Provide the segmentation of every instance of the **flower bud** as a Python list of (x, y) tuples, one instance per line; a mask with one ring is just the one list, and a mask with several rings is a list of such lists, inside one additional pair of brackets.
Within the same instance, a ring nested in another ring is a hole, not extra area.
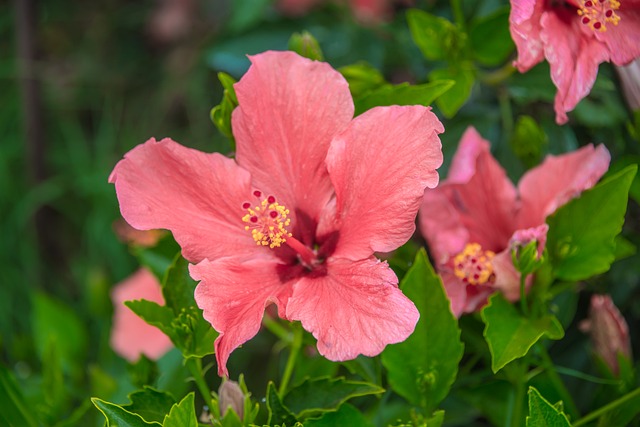
[(628, 358), (631, 358), (631, 351), (628, 327), (623, 317), (608, 295), (593, 295), (591, 301), (589, 313), (589, 320), (581, 325), (581, 329), (590, 333), (594, 348), (595, 353), (600, 356), (615, 375), (619, 374), (618, 355), (619, 353)]
[(544, 261), (543, 252), (546, 241), (546, 235), (548, 228), (548, 224), (543, 225), (529, 229), (519, 230), (513, 235), (509, 243), (511, 248), (512, 261), (515, 268), (522, 274), (527, 275), (533, 273), (540, 268)]
[(244, 401), (245, 397), (237, 382), (228, 380), (226, 380), (221, 385), (218, 392), (219, 400), (220, 415), (223, 419), (230, 407), (238, 416), (240, 420), (243, 420), (244, 412)]

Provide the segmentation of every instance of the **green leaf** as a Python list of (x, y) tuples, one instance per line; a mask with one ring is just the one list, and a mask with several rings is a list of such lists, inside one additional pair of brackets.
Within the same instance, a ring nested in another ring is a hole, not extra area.
[(456, 377), (464, 347), (460, 340), (460, 330), (456, 319), (451, 312), (450, 305), (441, 281), (428, 261), (425, 251), (421, 249), (416, 255), (414, 263), (401, 282), (401, 288), (407, 297), (413, 301), (420, 313), (420, 319), (413, 334), (404, 342), (388, 346), (382, 354), (382, 362), (388, 372), (388, 379), (393, 390), (415, 405), (421, 406), (426, 413), (431, 413), (446, 396)]
[(428, 74), (431, 81), (445, 80), (451, 80), (456, 83), (437, 99), (436, 103), (444, 115), (448, 118), (453, 117), (457, 112), (466, 102), (471, 95), (471, 91), (475, 81), (475, 72), (472, 64), (468, 62), (462, 62), (458, 64), (452, 65), (449, 68), (437, 69)]
[(288, 48), (302, 56), (313, 60), (320, 61), (324, 61), (324, 56), (317, 40), (307, 31), (303, 31), (302, 33), (294, 33), (289, 40)]
[(548, 139), (544, 131), (532, 117), (525, 115), (518, 117), (510, 144), (514, 152), (519, 159), (527, 168), (531, 168), (540, 163), (545, 148), (548, 144)]
[(328, 412), (318, 419), (312, 419), (304, 422), (304, 427), (323, 427), (346, 426), (371, 427), (372, 423), (357, 409), (353, 406), (347, 403), (345, 403), (340, 406), (338, 410), (334, 412)]
[(630, 424), (634, 417), (640, 413), (640, 394), (638, 394), (638, 388), (619, 399), (628, 399), (618, 406), (602, 415), (598, 420), (597, 427), (622, 426), (626, 426)]
[(285, 424), (289, 426), (292, 426), (297, 423), (297, 420), (293, 413), (283, 404), (281, 399), (276, 390), (274, 383), (270, 381), (267, 388), (266, 402), (269, 414), (268, 423), (270, 425), (281, 424)]
[(416, 9), (410, 9), (407, 13), (407, 19), (411, 33), (414, 41), (421, 51), (426, 59), (433, 60), (441, 60), (458, 58), (466, 43), (466, 35), (458, 30), (454, 24), (444, 18), (429, 14), (423, 11)]
[(137, 388), (142, 388), (147, 384), (152, 384), (157, 381), (159, 373), (156, 361), (149, 359), (145, 354), (141, 354), (136, 362), (132, 363), (127, 366), (127, 370), (131, 379), (131, 381)]
[(345, 78), (348, 82), (350, 91), (354, 99), (360, 98), (368, 92), (386, 84), (384, 77), (376, 68), (364, 62), (354, 64), (343, 67), (338, 70)]
[(190, 392), (180, 403), (174, 405), (171, 409), (170, 413), (164, 418), (163, 427), (198, 427), (198, 423), (194, 406), (194, 393)]
[(91, 398), (91, 400), (96, 407), (106, 418), (106, 427), (137, 427), (160, 426), (162, 425), (156, 422), (148, 423), (139, 415), (130, 412), (124, 409), (119, 405), (107, 402), (97, 398)]
[(434, 412), (432, 416), (426, 420), (426, 427), (441, 427), (444, 421), (445, 410), (439, 410)]
[(497, 66), (503, 64), (508, 58), (515, 48), (509, 29), (509, 18), (510, 8), (504, 7), (492, 14), (475, 21), (471, 25), (469, 32), (469, 39), (474, 59), (483, 65), (490, 66)]
[(65, 391), (63, 371), (56, 340), (53, 339), (48, 341), (48, 344), (45, 357), (46, 363), (43, 363), (42, 371), (43, 379), (42, 389), (44, 396), (44, 402), (48, 408), (49, 412), (59, 410), (64, 406), (65, 400), (69, 397)]
[(526, 427), (570, 427), (569, 421), (566, 415), (554, 405), (550, 403), (545, 399), (540, 394), (534, 387), (529, 387), (528, 393), (529, 403), (529, 416), (526, 417)]
[(371, 91), (359, 99), (355, 100), (355, 114), (358, 115), (367, 110), (376, 106), (403, 105), (420, 105), (429, 106), (438, 98), (454, 86), (455, 82), (450, 80), (438, 80), (430, 83), (418, 85), (411, 85), (408, 83), (404, 83), (397, 85), (386, 84), (379, 88)]
[(218, 77), (224, 88), (223, 97), (219, 105), (215, 106), (210, 113), (211, 120), (221, 133), (229, 139), (235, 148), (235, 140), (232, 133), (231, 116), (234, 109), (238, 106), (238, 102), (233, 85), (236, 81), (226, 73), (221, 72), (218, 73)]
[(162, 284), (162, 292), (167, 307), (171, 308), (177, 317), (182, 310), (192, 307), (197, 307), (194, 297), (194, 291), (198, 283), (190, 277), (188, 268), (189, 264), (180, 254), (177, 254), (167, 272)]
[(214, 342), (218, 334), (212, 327), (203, 317), (202, 310), (196, 307), (192, 307), (188, 309), (183, 309), (178, 317), (171, 323), (178, 342), (177, 347), (181, 349), (183, 356), (187, 358), (192, 357), (202, 357), (215, 352), (214, 347)]
[(235, 1), (230, 3), (231, 9), (231, 16), (226, 22), (229, 30), (234, 33), (242, 32), (247, 30), (258, 23), (263, 19), (265, 13), (271, 2), (271, 0), (244, 0), (242, 1)]
[(146, 267), (155, 275), (160, 283), (165, 276), (167, 269), (171, 266), (174, 261), (176, 254), (180, 252), (180, 247), (175, 241), (171, 234), (167, 233), (154, 247), (132, 246), (132, 251), (142, 265)]
[(555, 340), (560, 339), (565, 335), (561, 325), (555, 316), (547, 315), (538, 319), (529, 319), (521, 316), (514, 306), (506, 300), (502, 294), (498, 292), (489, 297), (489, 303), (481, 310), (481, 317), (485, 324), (485, 328), (483, 334), (489, 347), (492, 358), (492, 369), (495, 374), (510, 362), (527, 354), (529, 350), (543, 335)]
[(310, 379), (305, 381), (288, 392), (284, 398), (283, 402), (299, 419), (313, 416), (317, 416), (324, 412), (335, 411), (344, 402), (355, 397), (381, 393), (385, 390), (376, 385), (364, 382), (352, 381), (348, 381), (342, 377), (334, 379), (328, 378)]
[(126, 301), (125, 305), (131, 309), (136, 314), (149, 324), (158, 328), (168, 336), (171, 338), (175, 345), (178, 345), (174, 340), (175, 336), (172, 325), (174, 317), (172, 310), (168, 307), (159, 305), (158, 303), (142, 299), (138, 300)]
[(615, 238), (621, 231), (627, 206), (629, 189), (637, 170), (637, 165), (632, 165), (604, 180), (593, 188), (584, 192), (580, 197), (571, 201), (559, 209), (547, 219), (549, 227), (547, 246), (556, 277), (563, 280), (572, 281), (582, 280), (607, 271), (615, 258), (616, 247)]
[(64, 370), (70, 370), (82, 363), (84, 359), (87, 347), (88, 339), (84, 323), (72, 309), (42, 293), (33, 293), (33, 314), (32, 323), (34, 331), (34, 341), (41, 360), (45, 360), (47, 348), (51, 342), (55, 343), (56, 349), (61, 358)]
[(130, 309), (149, 324), (157, 327), (168, 336), (176, 347), (181, 350), (184, 357), (201, 357), (214, 353), (214, 342), (218, 334), (203, 317), (201, 310), (195, 307), (182, 308), (176, 317), (170, 308), (147, 300), (135, 300), (124, 302)]
[(163, 422), (165, 416), (169, 413), (176, 402), (174, 398), (166, 392), (157, 390), (146, 385), (142, 390), (138, 390), (129, 394), (128, 397), (131, 403), (121, 407), (126, 411), (140, 415), (146, 422)]
[(513, 410), (511, 407), (513, 399), (513, 386), (509, 382), (492, 377), (478, 384), (472, 384), (457, 390), (456, 395), (461, 397), (465, 405), (476, 409), (489, 421), (490, 425), (500, 426), (504, 424), (508, 417), (509, 412)]
[(34, 418), (34, 412), (25, 399), (15, 380), (8, 369), (4, 365), (0, 363), (0, 402), (2, 402), (2, 409), (0, 412), (0, 425), (6, 426), (37, 427), (41, 424)]
[(632, 242), (625, 238), (621, 235), (617, 235), (615, 239), (615, 244), (616, 248), (615, 250), (614, 257), (615, 261), (629, 257), (633, 255), (637, 252), (637, 248)]

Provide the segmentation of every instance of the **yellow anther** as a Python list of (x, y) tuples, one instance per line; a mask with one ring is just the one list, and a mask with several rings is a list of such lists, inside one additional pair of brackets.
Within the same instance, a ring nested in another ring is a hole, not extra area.
[(242, 205), (249, 212), (242, 217), (242, 221), (246, 223), (245, 230), (250, 230), (253, 238), (257, 245), (262, 246), (268, 246), (272, 248), (280, 247), (285, 242), (287, 237), (291, 237), (291, 235), (285, 227), (290, 226), (290, 219), (288, 218), (289, 210), (279, 204), (273, 196), (270, 196), (265, 199), (261, 200), (259, 204), (252, 208), (248, 202)]
[(489, 251), (483, 251), (481, 247), (478, 243), (468, 243), (465, 247), (462, 252), (455, 256), (453, 260), (454, 275), (460, 279), (465, 283), (473, 285), (482, 285), (495, 280), (492, 261), (496, 253)]
[(616, 0), (578, 0), (579, 8), (577, 11), (581, 21), (584, 25), (588, 25), (593, 31), (605, 32), (607, 29), (606, 23), (610, 23), (617, 26), (621, 18), (615, 11), (619, 9), (620, 5), (620, 1)]

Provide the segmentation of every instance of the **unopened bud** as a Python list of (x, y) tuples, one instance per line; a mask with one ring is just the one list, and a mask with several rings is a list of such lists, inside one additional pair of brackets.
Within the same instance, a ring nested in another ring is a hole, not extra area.
[(600, 356), (615, 375), (619, 374), (618, 355), (619, 354), (631, 359), (631, 351), (628, 327), (623, 317), (608, 295), (592, 295), (588, 321), (581, 324), (581, 330), (590, 332), (594, 348), (595, 353)]
[(546, 241), (546, 234), (548, 230), (548, 225), (544, 224), (537, 227), (517, 231), (510, 240), (511, 254), (514, 267), (522, 274), (527, 275), (532, 273), (539, 269), (544, 261), (543, 256), (543, 252)]
[(219, 400), (220, 415), (223, 419), (230, 407), (238, 416), (240, 420), (243, 420), (244, 412), (244, 401), (245, 397), (237, 382), (234, 381), (226, 380), (221, 385), (218, 392)]

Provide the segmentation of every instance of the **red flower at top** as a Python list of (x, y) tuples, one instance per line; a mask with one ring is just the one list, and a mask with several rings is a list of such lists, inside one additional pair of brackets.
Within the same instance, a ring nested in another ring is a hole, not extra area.
[(331, 360), (348, 360), (360, 354), (376, 355), (388, 344), (402, 341), (411, 334), (420, 315), (415, 307), (397, 288), (397, 278), (387, 264), (376, 259), (373, 252), (389, 252), (406, 242), (415, 230), (414, 220), (426, 187), (436, 187), (442, 158), (439, 135), (444, 129), (429, 108), (418, 106), (375, 108), (353, 119), (354, 108), (346, 80), (326, 63), (311, 61), (291, 52), (268, 52), (251, 57), (252, 66), (235, 87), (239, 106), (233, 113), (232, 123), (237, 145), (236, 161), (216, 153), (208, 154), (186, 148), (168, 139), (157, 141), (152, 139), (130, 151), (115, 168), (109, 180), (115, 184), (122, 215), (136, 229), (165, 228), (171, 230), (191, 265), (190, 274), (200, 282), (194, 295), (206, 318), (220, 334), (215, 343), (219, 375), (228, 375), (226, 363), (231, 352), (258, 332), (265, 307), (274, 303), (283, 319), (297, 320), (318, 339), (318, 351)]
[(516, 188), (507, 177), (505, 171), (491, 154), (489, 142), (483, 139), (474, 128), (469, 128), (464, 134), (454, 157), (446, 180), (436, 189), (426, 191), (420, 214), (420, 229), (427, 241), (451, 303), (452, 310), (456, 316), (479, 309), (493, 292), (500, 290), (512, 301), (519, 299), (519, 274), (513, 265), (511, 255), (512, 246), (537, 241), (539, 252), (544, 248), (548, 227), (544, 220), (558, 208), (586, 189), (591, 188), (608, 169), (610, 155), (605, 147), (588, 145), (574, 152), (558, 156), (547, 156), (543, 163), (524, 174)]
[(555, 99), (556, 122), (561, 125), (568, 121), (566, 112), (573, 110), (578, 102), (589, 93), (595, 81), (600, 63), (609, 61), (617, 65), (625, 65), (640, 56), (640, 0), (511, 0), (510, 29), (518, 51), (518, 57), (515, 64), (520, 72), (525, 72), (546, 58), (550, 65), (552, 79), (558, 90)]

